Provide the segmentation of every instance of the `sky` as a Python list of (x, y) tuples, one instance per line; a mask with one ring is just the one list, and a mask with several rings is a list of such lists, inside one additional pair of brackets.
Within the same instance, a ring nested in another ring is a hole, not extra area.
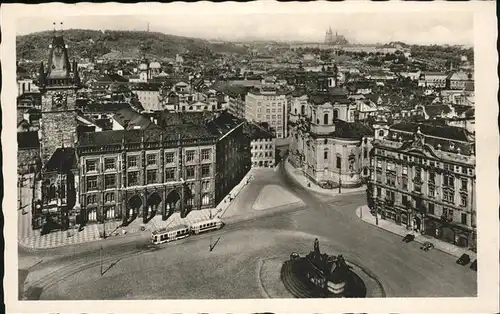
[(68, 16), (54, 18), (46, 17), (18, 18), (17, 35), (52, 29), (52, 22), (63, 22), (64, 29), (131, 30), (146, 30), (149, 22), (149, 30), (174, 35), (210, 39), (218, 39), (230, 41), (253, 40), (300, 41), (309, 42), (323, 42), (326, 30), (331, 27), (333, 31), (346, 36), (350, 42), (363, 44), (386, 43), (392, 41), (400, 41), (410, 44), (448, 44), (473, 45), (473, 15), (468, 12), (442, 12), (384, 13), (336, 13), (310, 14), (306, 13), (296, 14), (284, 13), (270, 14), (217, 14), (193, 13), (132, 16), (128, 15)]

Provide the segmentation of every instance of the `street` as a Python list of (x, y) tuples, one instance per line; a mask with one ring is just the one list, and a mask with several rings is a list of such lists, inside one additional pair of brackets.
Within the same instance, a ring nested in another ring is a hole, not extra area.
[[(345, 258), (367, 269), (377, 277), (384, 287), (387, 297), (459, 297), (476, 295), (476, 273), (468, 268), (456, 265), (454, 256), (435, 250), (423, 253), (416, 243), (403, 244), (400, 237), (362, 221), (355, 214), (356, 208), (367, 203), (365, 193), (356, 193), (332, 196), (318, 195), (305, 189), (287, 174), (282, 162), (277, 170), (258, 177), (234, 200), (234, 206), (239, 209), (226, 217), (230, 222), (221, 230), (156, 247), (149, 246), (149, 236), (142, 234), (108, 239), (104, 242), (93, 242), (35, 252), (19, 250), (19, 260), (29, 261), (33, 267), (29, 269), (25, 284), (28, 299), (76, 300), (103, 299), (235, 298), (265, 298), (258, 280), (259, 260), (274, 257), (286, 260), (291, 252), (309, 253), (316, 237), (320, 239), (321, 250), (330, 254), (343, 254)], [(303, 201), (299, 205), (259, 211), (251, 209), (255, 200), (266, 185), (281, 186)], [(104, 275), (99, 274), (101, 253)], [(220, 239), (211, 252), (210, 247), (216, 239)]]

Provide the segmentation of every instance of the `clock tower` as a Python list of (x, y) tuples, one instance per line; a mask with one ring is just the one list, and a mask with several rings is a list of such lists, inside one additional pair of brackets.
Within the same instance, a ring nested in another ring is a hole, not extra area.
[(41, 130), (40, 134), (41, 146), (41, 157), (43, 165), (49, 160), (57, 148), (66, 147), (74, 147), (77, 139), (76, 134), (77, 122), (76, 99), (77, 91), (80, 87), (80, 80), (78, 71), (76, 61), (70, 63), (67, 50), (68, 46), (65, 44), (62, 31), (54, 31), (54, 35), (49, 46), (50, 52), (47, 67), (42, 62), (40, 66), (39, 80), (40, 90), (42, 94), (41, 119)]

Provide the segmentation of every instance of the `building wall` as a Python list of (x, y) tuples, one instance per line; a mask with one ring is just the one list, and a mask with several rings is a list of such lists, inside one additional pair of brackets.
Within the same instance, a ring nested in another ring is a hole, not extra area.
[(40, 148), (33, 148), (31, 149), (18, 149), (17, 153), (17, 157), (18, 173), (21, 174), (35, 173), (38, 169), (37, 160), (40, 156)]
[(303, 170), (306, 175), (315, 182), (319, 183), (325, 181), (331, 181), (336, 184), (340, 183), (344, 187), (355, 187), (361, 184), (361, 177), (362, 161), (360, 157), (361, 150), (359, 146), (359, 140), (317, 138), (317, 139), (308, 138), (306, 142), (304, 156), (305, 154), (305, 162)]
[(245, 134), (243, 128), (243, 122), (240, 125), (222, 138), (217, 142), (216, 181), (215, 199), (217, 204), (240, 182), (251, 168), (251, 161), (250, 140)]
[(229, 97), (228, 102), (228, 111), (233, 115), (241, 119), (245, 119), (245, 101), (242, 100), (238, 98), (233, 97)]
[(42, 163), (45, 164), (57, 148), (64, 146), (65, 147), (74, 147), (76, 139), (77, 117), (76, 111), (74, 111), (76, 99), (76, 93), (70, 92), (66, 93), (67, 97), (67, 102), (66, 106), (59, 108), (53, 107), (52, 98), (56, 91), (51, 90), (46, 92), (42, 97), (42, 109), (40, 125), (41, 133), (41, 147)]
[(251, 141), (251, 160), (253, 168), (262, 168), (260, 167), (270, 168), (274, 167), (275, 163), (275, 144), (276, 138), (263, 138), (261, 139), (255, 139)]
[(271, 127), (275, 129), (276, 138), (286, 138), (288, 134), (287, 126), (288, 122), (288, 112), (287, 107), (288, 107), (286, 95), (277, 93), (261, 94), (248, 93), (245, 100), (245, 118), (250, 121), (261, 122), (267, 122)]
[(134, 90), (134, 93), (137, 94), (138, 98), (142, 105), (145, 110), (157, 110), (160, 106), (159, 91), (139, 90)]

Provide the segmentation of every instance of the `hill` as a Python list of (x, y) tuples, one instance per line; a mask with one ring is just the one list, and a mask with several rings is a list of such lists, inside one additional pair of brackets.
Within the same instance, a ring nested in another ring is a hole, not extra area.
[[(119, 31), (109, 30), (103, 31), (76, 29), (64, 30), (64, 35), (65, 41), (70, 48), (72, 56), (79, 58), (88, 58), (99, 57), (112, 51), (117, 51), (127, 55), (139, 57), (144, 53), (150, 56), (155, 56), (159, 58), (173, 57), (177, 54), (184, 54), (188, 53), (194, 57), (204, 57), (209, 56), (213, 53), (246, 53), (245, 49), (230, 43), (222, 43), (212, 44), (206, 40), (170, 35), (156, 32), (134, 31)], [(16, 51), (18, 60), (22, 58), (35, 61), (43, 61), (47, 60), (48, 46), (53, 35), (53, 31), (44, 31), (16, 37)]]

